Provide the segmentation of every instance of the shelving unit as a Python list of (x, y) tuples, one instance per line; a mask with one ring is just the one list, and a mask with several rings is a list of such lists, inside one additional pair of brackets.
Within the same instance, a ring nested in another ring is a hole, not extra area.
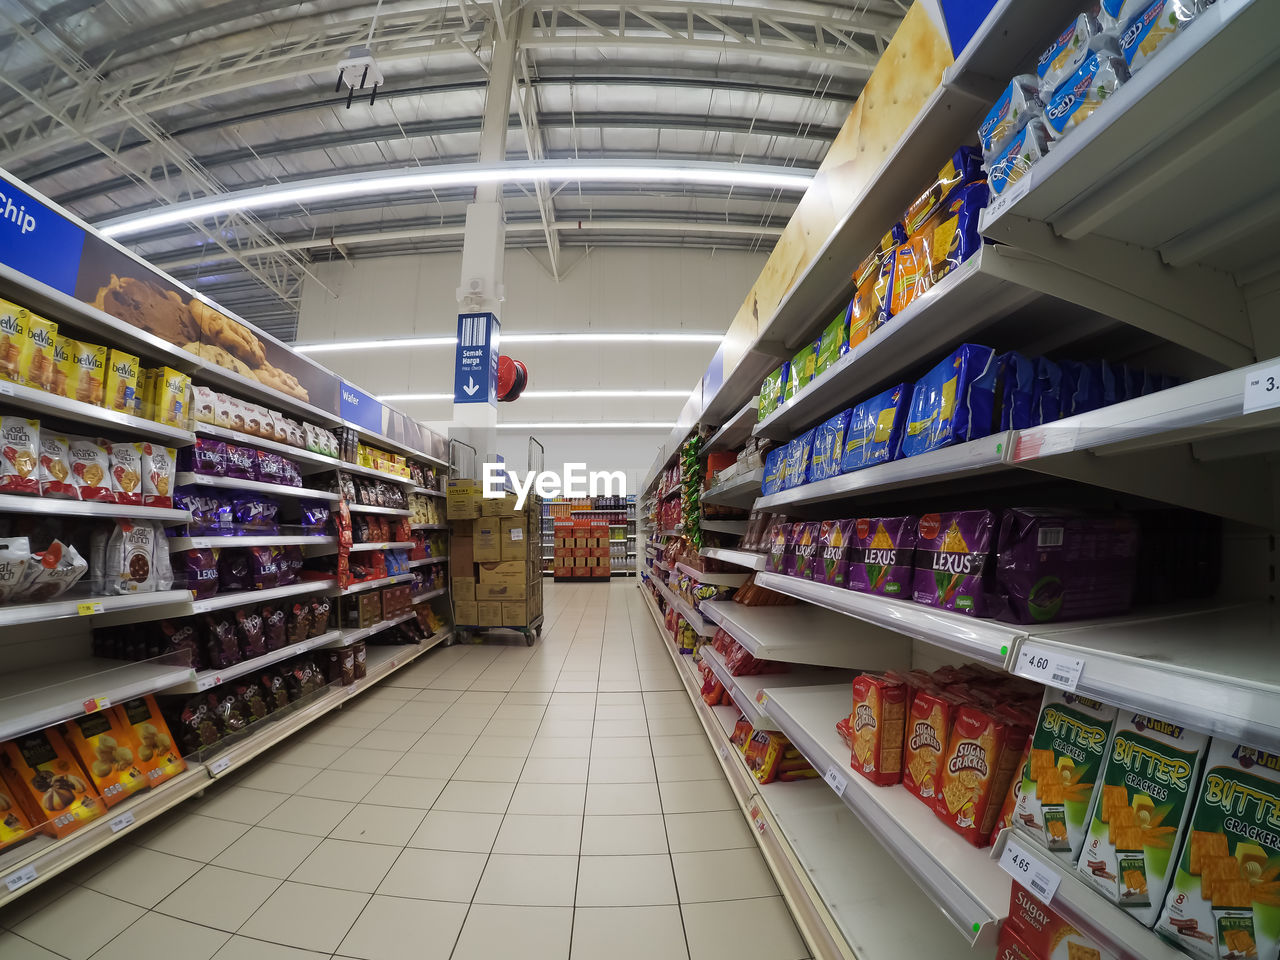
[(411, 530), (418, 531), (447, 530), (449, 525), (447, 524), (413, 523), (410, 526)]
[(764, 554), (748, 551), (714, 547), (705, 547), (700, 550), (700, 555), (707, 558), (720, 560), (753, 570), (760, 571), (764, 569), (766, 558)]
[(703, 572), (682, 562), (677, 562), (676, 567), (680, 572), (691, 577), (701, 583), (720, 586), (739, 587), (746, 581), (749, 574)]
[(412, 560), (408, 561), (407, 566), (413, 568), (435, 564), (448, 562), (448, 555), (441, 557), (434, 557)]
[(91, 596), (78, 594), (48, 602), (21, 604), (0, 607), (0, 628), (18, 626), (74, 617), (145, 611), (158, 617), (166, 614), (167, 608), (191, 602), (191, 593), (184, 589), (113, 596)]
[(747, 520), (723, 520), (711, 518), (705, 518), (700, 521), (701, 529), (714, 532), (721, 532), (740, 536), (746, 533)]
[(729, 480), (709, 488), (703, 492), (701, 499), (702, 503), (720, 504), (730, 506), (749, 507), (759, 495), (764, 475), (764, 468), (759, 468), (734, 477)]
[(674, 607), (698, 634), (708, 637), (713, 636), (715, 632), (715, 625), (704, 620), (702, 616), (689, 604), (666, 585), (659, 580), (653, 580), (655, 584), (670, 606)]
[(210, 424), (197, 422), (192, 426), (196, 436), (206, 436), (225, 441), (281, 454), (298, 464), (300, 472), (304, 475), (345, 469), (350, 465), (341, 460), (305, 449)]
[(127, 518), (157, 521), (169, 525), (190, 522), (190, 511), (157, 507), (77, 501), (46, 497), (30, 497), (0, 493), (0, 513), (10, 513), (34, 515)]
[(176, 483), (181, 486), (196, 485), (261, 493), (279, 497), (335, 502), (341, 499), (340, 494), (304, 487), (298, 487), (188, 472), (178, 472), (176, 476)]
[(263, 603), (294, 596), (327, 591), (335, 587), (337, 582), (335, 579), (309, 579), (292, 584), (259, 590), (250, 590), (216, 594), (211, 597), (191, 601), (190, 614), (197, 614), (243, 606), (249, 604)]
[(337, 636), (332, 638), (328, 645), (334, 647), (345, 647), (368, 638), (416, 617), (416, 612), (410, 611), (394, 617), (379, 621), (367, 627), (352, 629), (345, 629), (337, 631)]
[(337, 543), (337, 538), (329, 535), (308, 536), (298, 535), (222, 535), (218, 536), (173, 537), (168, 540), (170, 552), (176, 552), (194, 549), (235, 547), (278, 546), (330, 546)]
[(348, 511), (354, 514), (371, 514), (401, 517), (406, 517), (411, 516), (411, 511), (407, 509), (375, 506), (358, 504), (348, 504)]
[(447, 593), (447, 588), (442, 587), (425, 591), (410, 598), (414, 604), (425, 602)]
[(408, 541), (356, 543), (350, 547), (350, 552), (353, 553), (399, 549), (407, 550), (412, 548), (416, 545), (414, 541)]
[(50, 417), (74, 424), (78, 429), (151, 440), (174, 446), (188, 446), (195, 440), (192, 432), (147, 419), (121, 413), (96, 405), (62, 397), (42, 390), (4, 380), (0, 384), (0, 403), (23, 412), (27, 416), (36, 419)]
[(411, 581), (414, 577), (411, 573), (398, 575), (356, 582), (338, 592), (337, 595), (343, 597), (366, 591)]
[(247, 659), (226, 668), (197, 671), (189, 681), (173, 688), (170, 692), (177, 693), (194, 693), (204, 691), (226, 681), (255, 671), (272, 664), (329, 644), (342, 633), (338, 630), (330, 630), (311, 638), (287, 645), (258, 657)]
[(755, 730), (780, 730), (768, 714), (769, 702), (768, 688), (791, 686), (808, 686), (820, 684), (850, 683), (857, 672), (834, 669), (812, 669), (757, 675), (736, 676), (732, 675), (722, 655), (711, 646), (704, 646), (700, 653), (701, 662), (706, 663), (732, 696), (735, 704), (748, 719)]

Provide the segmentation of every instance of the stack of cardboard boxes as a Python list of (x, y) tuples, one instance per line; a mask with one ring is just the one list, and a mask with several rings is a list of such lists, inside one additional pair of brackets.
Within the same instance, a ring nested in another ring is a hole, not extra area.
[(502, 498), (484, 498), (478, 485), (467, 479), (450, 479), (448, 486), (447, 515), (451, 529), (450, 566), (456, 623), (461, 626), (525, 628), (542, 615), (541, 540), (541, 500), (531, 495), (521, 510), (516, 509), (516, 496), (509, 494)]
[(559, 518), (555, 520), (554, 535), (554, 576), (557, 581), (572, 581), (586, 579), (608, 579), (611, 571), (610, 560), (610, 532), (606, 519), (592, 520), (580, 518)]

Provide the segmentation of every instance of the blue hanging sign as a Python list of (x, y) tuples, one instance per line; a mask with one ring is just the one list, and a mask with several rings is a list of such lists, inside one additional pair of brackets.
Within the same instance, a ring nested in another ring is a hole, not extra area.
[(496, 406), (496, 390), (499, 350), (498, 346), (500, 323), (493, 313), (459, 314), (456, 350), (454, 404), (487, 403)]

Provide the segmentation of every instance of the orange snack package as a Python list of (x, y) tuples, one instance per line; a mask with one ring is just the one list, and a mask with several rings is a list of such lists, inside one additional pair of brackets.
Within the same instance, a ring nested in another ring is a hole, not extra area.
[(902, 750), (906, 688), (904, 684), (882, 676), (863, 674), (852, 681), (853, 705), (850, 722), (853, 739), (851, 767), (875, 784), (886, 785), (898, 783), (901, 778)]
[(154, 786), (183, 772), (187, 768), (170, 733), (153, 696), (148, 695), (112, 706), (118, 725), (129, 731), (137, 744), (136, 760), (150, 785)]
[(137, 760), (138, 746), (129, 727), (121, 723), (113, 711), (108, 709), (72, 719), (64, 727), (66, 742), (77, 757), (107, 806), (113, 806), (147, 787), (149, 783)]
[(956, 698), (946, 693), (921, 690), (912, 702), (908, 715), (903, 765), (903, 785), (925, 803), (933, 804), (940, 785), (943, 756), (951, 733), (953, 712), (959, 704)]
[(107, 807), (90, 784), (85, 779), (72, 753), (56, 730), (47, 729), (22, 736), (4, 744), (4, 752), (17, 779), (44, 815), (48, 816), (48, 830), (59, 839), (72, 833), (84, 824), (102, 815)]
[(1021, 756), (1015, 767), (1014, 775), (1005, 794), (1004, 800), (991, 831), (989, 842), (994, 845), (997, 837), (1002, 830), (1013, 825), (1013, 820), (1023, 783), (1024, 773), (1030, 754), (1032, 738), (1028, 736), (1024, 745)]
[(33, 822), (27, 808), (29, 804), (24, 803), (24, 792), (21, 784), (14, 779), (11, 768), (0, 759), (0, 851), (40, 832), (32, 829), (44, 821)]
[(1001, 713), (966, 704), (958, 708), (955, 712), (938, 794), (935, 798), (935, 810), (940, 819), (975, 846), (985, 846), (988, 842), (1004, 796), (1024, 748), (1029, 731)]

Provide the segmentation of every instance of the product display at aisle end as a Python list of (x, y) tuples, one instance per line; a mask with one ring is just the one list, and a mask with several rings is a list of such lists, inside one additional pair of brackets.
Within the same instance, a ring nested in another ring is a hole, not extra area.
[[(1206, 104), (1248, 73), (1240, 65), (1222, 74), (1229, 36), (1260, 70), (1276, 59), (1249, 35), (1279, 24), (1258, 5), (1102, 2), (1032, 30), (1021, 4), (999, 4), (946, 75), (953, 93), (969, 68), (1008, 81), (1000, 98), (968, 105), (973, 127), (958, 140), (927, 135), (941, 99), (930, 101), (827, 244), (851, 255), (845, 280), (817, 287), (831, 271), (816, 264), (804, 271), (736, 369), (711, 369), (691, 401), (695, 426), (675, 430), (650, 469), (640, 496), (645, 532), (641, 588), (748, 818), (775, 827), (791, 848), (772, 865), (778, 881), (806, 888), (815, 920), (854, 948), (875, 914), (833, 907), (811, 815), (796, 804), (787, 780), (819, 780), (911, 882), (918, 913), (940, 919), (984, 955), (1008, 958), (1280, 957), (1280, 854), (1266, 810), (1280, 802), (1280, 673), (1265, 651), (1277, 637), (1269, 570), (1277, 513), (1269, 442), (1280, 408), (1267, 392), (1275, 348), (1228, 333), (1234, 322), (1189, 306), (1215, 286), (1203, 263), (1231, 269), (1226, 224), (1238, 208), (1225, 185), (1172, 208), (1146, 187), (1125, 194), (1125, 225), (1103, 209), (1139, 168), (1172, 176), (1190, 142), (1176, 141), (1099, 179), (1101, 156), (1118, 156), (1176, 115), (1171, 91), (1197, 74), (1224, 78)], [(1236, 275), (1225, 301), (1257, 326), (1269, 307), (1251, 278), (1270, 275), (1264, 264)], [(895, 159), (939, 170), (911, 186), (894, 174)], [(1019, 35), (1036, 45), (1027, 52), (999, 48), (997, 37)], [(1170, 315), (1177, 302), (1197, 317), (1195, 331)], [(1123, 262), (1145, 278), (1129, 288), (1116, 275)]]
[[(589, 578), (636, 575), (636, 497), (602, 497), (568, 499), (558, 498), (543, 501), (542, 527), (543, 571), (564, 579), (568, 577), (584, 577)], [(561, 534), (555, 533), (559, 523)], [(578, 562), (594, 559), (594, 563)]]

